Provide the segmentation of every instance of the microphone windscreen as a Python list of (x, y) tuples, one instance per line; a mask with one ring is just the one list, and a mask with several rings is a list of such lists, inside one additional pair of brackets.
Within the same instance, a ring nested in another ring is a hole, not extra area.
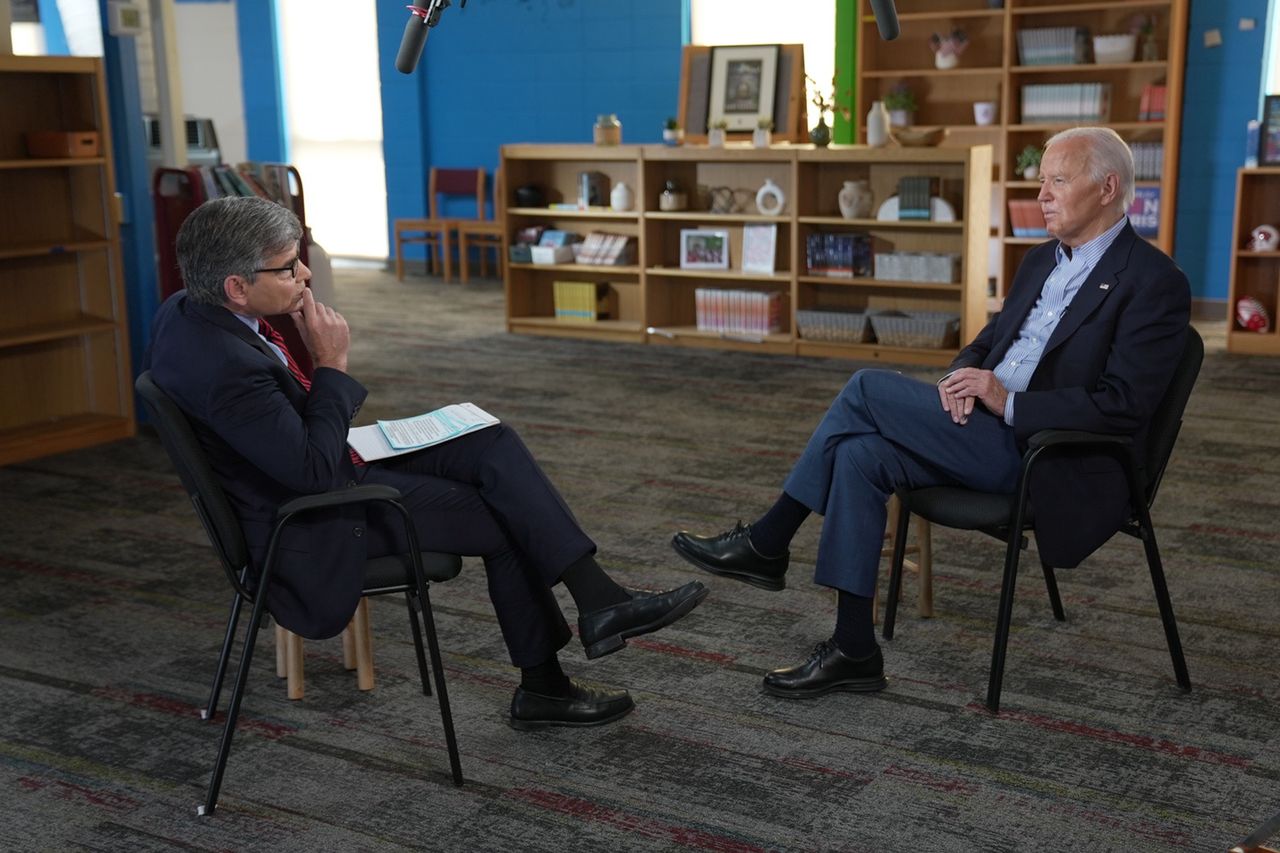
[(870, 4), (874, 13), (881, 38), (885, 40), (894, 40), (900, 35), (899, 23), (895, 6), (894, 0), (870, 0)]
[(396, 69), (402, 73), (407, 74), (413, 73), (420, 58), (430, 29), (424, 18), (412, 13), (406, 25), (395, 63)]

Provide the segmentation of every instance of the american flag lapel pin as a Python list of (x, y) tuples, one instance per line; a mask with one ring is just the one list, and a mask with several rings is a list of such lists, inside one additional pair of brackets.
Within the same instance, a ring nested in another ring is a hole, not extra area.
[(1107, 290), (1111, 287), (1111, 283), (1101, 283), (1099, 286), (1101, 290)]

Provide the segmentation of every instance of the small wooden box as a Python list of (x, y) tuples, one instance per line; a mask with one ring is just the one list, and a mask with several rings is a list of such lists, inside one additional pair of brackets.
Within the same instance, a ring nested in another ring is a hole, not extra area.
[(42, 159), (92, 158), (99, 156), (100, 146), (100, 134), (96, 131), (32, 131), (24, 134), (25, 142), (29, 156)]

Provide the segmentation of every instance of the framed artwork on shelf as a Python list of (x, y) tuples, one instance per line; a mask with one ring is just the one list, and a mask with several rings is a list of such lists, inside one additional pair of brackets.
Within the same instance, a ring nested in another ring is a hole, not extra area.
[(1258, 162), (1260, 166), (1269, 166), (1280, 165), (1280, 95), (1265, 95), (1259, 139)]
[(680, 268), (685, 269), (727, 269), (729, 265), (729, 232), (721, 230), (682, 229), (680, 240)]
[(773, 274), (775, 270), (777, 231), (776, 224), (749, 224), (743, 226), (742, 253), (742, 271), (748, 273)]
[(714, 127), (719, 121), (725, 121), (729, 131), (754, 131), (761, 119), (774, 119), (779, 44), (767, 45), (721, 46), (712, 47), (709, 100), (707, 127)]

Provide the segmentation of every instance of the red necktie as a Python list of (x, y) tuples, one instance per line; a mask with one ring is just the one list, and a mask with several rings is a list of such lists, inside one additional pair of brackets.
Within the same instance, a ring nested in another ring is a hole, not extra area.
[[(304, 389), (309, 392), (311, 387), (311, 381), (301, 370), (286, 345), (283, 336), (269, 324), (265, 318), (259, 318), (259, 331), (266, 340), (278, 348), (284, 356), (288, 370)], [(364, 461), (354, 449), (349, 447), (348, 452), (353, 463), (357, 465), (365, 465)]]

